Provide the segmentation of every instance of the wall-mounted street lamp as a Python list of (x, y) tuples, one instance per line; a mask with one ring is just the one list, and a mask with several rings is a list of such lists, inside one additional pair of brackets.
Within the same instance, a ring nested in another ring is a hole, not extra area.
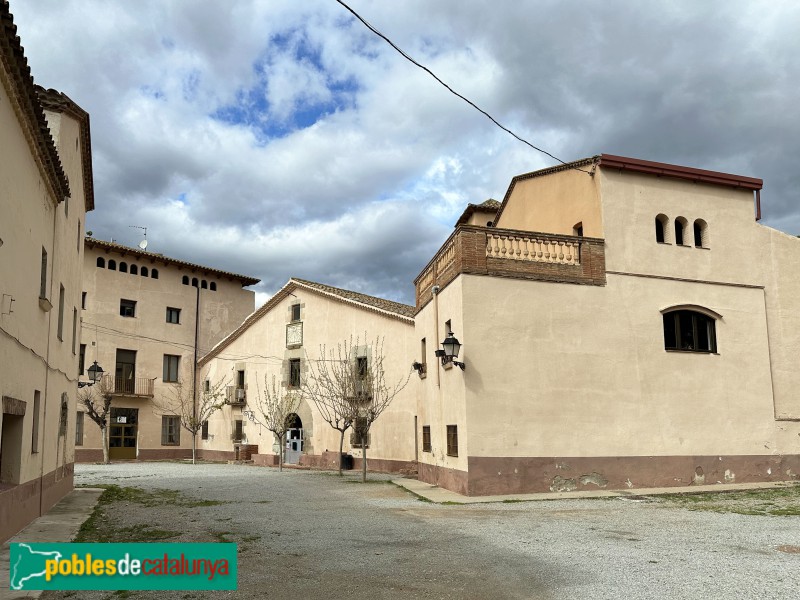
[(449, 332), (445, 340), (441, 344), (443, 349), (435, 351), (435, 356), (440, 357), (442, 366), (451, 363), (459, 367), (463, 370), (465, 369), (465, 364), (455, 360), (459, 354), (461, 346), (460, 342), (454, 336), (453, 332)]
[(98, 365), (97, 361), (94, 361), (92, 365), (88, 369), (88, 376), (91, 381), (85, 382), (78, 382), (78, 387), (81, 388), (91, 386), (100, 381), (105, 371)]

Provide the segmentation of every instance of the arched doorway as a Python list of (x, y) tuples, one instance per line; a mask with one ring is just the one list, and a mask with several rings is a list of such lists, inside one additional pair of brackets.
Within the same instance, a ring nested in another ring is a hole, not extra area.
[(286, 421), (287, 427), (285, 438), (284, 462), (288, 464), (298, 464), (303, 450), (304, 439), (302, 422), (299, 416), (295, 413), (291, 413), (287, 417)]

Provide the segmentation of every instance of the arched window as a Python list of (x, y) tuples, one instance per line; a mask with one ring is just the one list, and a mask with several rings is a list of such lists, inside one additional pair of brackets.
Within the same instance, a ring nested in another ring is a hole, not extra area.
[(207, 289), (208, 285), (206, 280), (202, 280), (201, 283), (201, 288), (203, 289)]
[(115, 260), (111, 259), (108, 262), (108, 269), (111, 270), (116, 270), (116, 264)]
[(210, 285), (210, 290), (213, 291), (217, 291), (217, 286), (215, 282), (211, 282)]
[(578, 222), (580, 223), (576, 223), (573, 227), (573, 236), (582, 237), (583, 237), (583, 226), (582, 222)]
[(190, 284), (194, 287), (198, 287), (198, 279), (196, 278), (192, 278), (192, 283)]
[(140, 274), (141, 276), (146, 277), (148, 276), (148, 268), (144, 266), (141, 269)]
[(675, 245), (684, 245), (685, 241), (684, 237), (686, 229), (688, 223), (686, 219), (682, 217), (678, 217), (675, 221)]
[(182, 284), (185, 285), (189, 285), (189, 277), (187, 276), (183, 276), (182, 280)]
[(119, 263), (119, 272), (127, 273), (128, 271), (128, 266), (126, 262), (123, 261)]
[(658, 214), (655, 219), (655, 223), (656, 241), (659, 243), (667, 243), (667, 238), (668, 226), (669, 220), (667, 216), (663, 214)]
[(138, 266), (134, 264), (133, 263), (130, 267), (130, 274), (133, 275), (138, 275)]
[(153, 268), (152, 267), (150, 277), (154, 279), (158, 279), (159, 278), (159, 274), (157, 269)]
[(96, 262), (96, 266), (100, 268), (105, 268), (105, 259), (102, 257), (98, 257)]
[(695, 247), (708, 248), (707, 223), (701, 219), (695, 220), (693, 225), (694, 235), (694, 243)]
[(666, 350), (690, 352), (711, 353), (717, 353), (715, 326), (717, 318), (711, 310), (702, 312), (686, 308), (667, 309), (663, 314), (664, 345)]

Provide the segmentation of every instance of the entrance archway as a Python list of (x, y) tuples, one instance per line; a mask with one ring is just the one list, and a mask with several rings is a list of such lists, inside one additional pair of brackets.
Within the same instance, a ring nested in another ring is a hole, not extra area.
[(303, 450), (304, 440), (302, 419), (295, 413), (291, 413), (286, 419), (287, 431), (285, 437), (285, 441), (284, 462), (288, 464), (298, 464)]

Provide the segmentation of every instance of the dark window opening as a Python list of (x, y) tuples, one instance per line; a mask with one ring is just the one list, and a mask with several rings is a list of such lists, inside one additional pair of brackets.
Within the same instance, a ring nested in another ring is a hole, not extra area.
[(705, 221), (699, 219), (694, 221), (693, 226), (694, 239), (694, 243), (695, 247), (702, 248), (708, 248), (707, 234), (707, 225)]
[(112, 259), (111, 258), (108, 262), (108, 269), (111, 270), (116, 270), (116, 261)]
[(432, 452), (431, 445), (431, 437), (430, 426), (422, 426), (422, 451), (428, 453)]
[(86, 344), (80, 344), (78, 372), (79, 375), (84, 375), (85, 368), (85, 364)]
[(130, 274), (133, 275), (138, 275), (138, 266), (134, 264), (133, 263), (130, 267)]
[(300, 387), (301, 382), (300, 363), (300, 359), (290, 359), (289, 364), (289, 387), (295, 388)]
[(191, 285), (194, 287), (198, 287), (198, 279), (196, 278), (192, 278)]
[(185, 285), (189, 285), (189, 277), (187, 276), (183, 276), (182, 279), (182, 284)]
[(141, 268), (140, 275), (143, 277), (148, 277), (149, 274), (148, 269), (148, 268), (144, 266), (142, 267)]
[(665, 346), (665, 350), (708, 353), (716, 353), (715, 319), (699, 312), (687, 310), (678, 310), (663, 314), (663, 323)]
[(166, 322), (173, 324), (180, 324), (180, 316), (181, 310), (177, 308), (167, 307), (166, 310)]
[(458, 440), (457, 425), (447, 425), (447, 456), (458, 457)]
[(207, 289), (208, 285), (206, 280), (202, 280), (201, 283), (201, 289)]
[(127, 263), (123, 261), (119, 263), (119, 272), (126, 273), (128, 272), (128, 267)]
[(102, 257), (98, 257), (96, 261), (96, 266), (100, 268), (105, 268), (105, 259)]
[(660, 215), (655, 218), (655, 223), (656, 241), (659, 243), (665, 243), (665, 230), (666, 218), (662, 215)]
[(244, 439), (243, 430), (244, 425), (242, 420), (234, 420), (234, 429), (232, 437), (234, 442), (240, 442)]
[(179, 371), (180, 356), (174, 355), (169, 355), (165, 354), (163, 358), (163, 371), (162, 378), (164, 382), (178, 383)]
[(121, 299), (120, 304), (120, 316), (127, 317), (135, 317), (136, 301), (124, 299)]
[(579, 237), (583, 237), (583, 226), (581, 221), (573, 226), (573, 235)]
[(215, 282), (211, 282), (210, 285), (210, 290), (213, 291), (217, 291), (217, 286)]
[(208, 440), (209, 438), (209, 424), (208, 420), (204, 420), (202, 424), (201, 435), (201, 439), (204, 440)]
[(241, 389), (245, 388), (245, 370), (238, 370), (237, 373), (236, 386)]
[(150, 277), (154, 279), (158, 279), (159, 278), (159, 274), (157, 269), (153, 268), (151, 271)]
[(87, 292), (83, 291), (82, 293), (81, 302), (81, 307), (82, 309), (86, 309), (86, 306)]
[(682, 218), (678, 218), (675, 222), (675, 241), (676, 245), (684, 245), (684, 237), (685, 223)]
[(301, 309), (300, 304), (293, 304), (291, 307), (291, 318), (293, 322), (296, 321), (300, 321), (301, 315)]
[(40, 290), (39, 297), (43, 299), (47, 298), (47, 273), (48, 255), (45, 249), (42, 247), (41, 260), (40, 285)]
[(180, 417), (176, 416), (162, 416), (162, 434), (161, 445), (180, 445)]

